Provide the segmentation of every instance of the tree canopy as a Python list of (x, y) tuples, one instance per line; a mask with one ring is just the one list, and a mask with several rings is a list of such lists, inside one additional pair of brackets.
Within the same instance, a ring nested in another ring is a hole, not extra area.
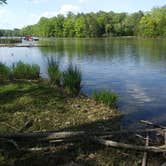
[(47, 18), (43, 17), (39, 20), (37, 24), (27, 26), (18, 31), (19, 30), (14, 30), (13, 32), (9, 31), (0, 31), (0, 35), (3, 35), (9, 33), (9, 36), (12, 32), (15, 35), (25, 36), (23, 35), (31, 35), (41, 37), (98, 37), (121, 36), (136, 36), (151, 37), (166, 36), (166, 6), (154, 8), (150, 11), (145, 13), (141, 11), (136, 12), (131, 14), (126, 13), (122, 13), (108, 12), (100, 11), (96, 13), (91, 12), (86, 14), (82, 13), (75, 14), (70, 12), (65, 16), (60, 14), (56, 16), (51, 18)]
[(0, 0), (0, 5), (3, 4), (7, 4), (7, 0)]

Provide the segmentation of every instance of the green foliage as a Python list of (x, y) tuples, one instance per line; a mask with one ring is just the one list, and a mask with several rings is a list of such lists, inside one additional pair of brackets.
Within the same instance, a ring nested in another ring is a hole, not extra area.
[(59, 85), (60, 85), (61, 79), (61, 73), (59, 67), (59, 62), (57, 60), (53, 59), (53, 58), (52, 56), (49, 60), (48, 58), (48, 66), (47, 70), (50, 82), (52, 83), (50, 84)]
[(104, 103), (105, 104), (112, 108), (114, 108), (116, 105), (118, 97), (115, 93), (105, 90), (98, 92), (95, 91), (92, 96), (94, 99), (95, 100), (98, 102)]
[(136, 12), (131, 14), (125, 13), (106, 12), (100, 11), (96, 13), (91, 12), (86, 14), (80, 13), (76, 15), (70, 12), (66, 16), (62, 15), (58, 15), (52, 18), (48, 18), (42, 17), (37, 24), (25, 27), (20, 30), (16, 29), (14, 31), (8, 30), (0, 30), (0, 36), (5, 36), (5, 35), (9, 36), (14, 35), (20, 36), (25, 35), (31, 35), (41, 37), (94, 37), (125, 36), (130, 36), (137, 35), (141, 36), (150, 37), (166, 36), (166, 6), (158, 8), (153, 8), (150, 12), (144, 13), (141, 11)]
[(81, 90), (81, 86), (82, 76), (81, 72), (78, 68), (73, 66), (74, 65), (70, 64), (66, 71), (63, 72), (63, 85), (66, 90), (68, 93), (76, 95), (79, 94), (80, 90)]
[(26, 34), (42, 37), (92, 37), (113, 36), (122, 36), (133, 35), (135, 32), (137, 24), (141, 18), (141, 17), (143, 13), (141, 12), (136, 13), (129, 15), (125, 13), (104, 12), (100, 11), (101, 12), (93, 13), (93, 12), (85, 14), (81, 13), (81, 14), (74, 15), (73, 13), (69, 12), (66, 17), (62, 15), (59, 15), (55, 17), (50, 18), (46, 18), (42, 17), (37, 24), (25, 27), (20, 31), (20, 34), (24, 35), (28, 35)]
[(0, 5), (3, 4), (7, 4), (7, 0), (0, 0)]
[(151, 12), (147, 12), (145, 16), (142, 17), (140, 21), (138, 27), (140, 37), (141, 36), (149, 37), (166, 36), (166, 6), (164, 6), (160, 8), (153, 8)]
[(38, 65), (34, 64), (32, 65), (24, 63), (20, 61), (21, 62), (19, 62), (15, 64), (14, 63), (11, 70), (12, 74), (12, 77), (16, 79), (39, 79), (40, 75), (40, 67)]
[(4, 64), (0, 62), (0, 80), (9, 79), (10, 78), (10, 74), (11, 72), (9, 67), (8, 67)]

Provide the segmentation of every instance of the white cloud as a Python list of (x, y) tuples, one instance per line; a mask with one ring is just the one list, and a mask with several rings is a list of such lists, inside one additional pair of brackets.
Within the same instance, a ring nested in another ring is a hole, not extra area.
[(49, 11), (44, 11), (46, 12), (42, 13), (40, 17), (45, 17), (50, 18), (57, 15), (57, 12)]
[(79, 0), (80, 3), (84, 3), (86, 1), (84, 0)]
[(58, 13), (63, 14), (67, 14), (69, 12), (73, 12), (74, 13), (79, 11), (80, 9), (78, 6), (70, 5), (65, 4), (67, 5), (62, 5)]
[(4, 9), (0, 9), (0, 18), (5, 18), (8, 14), (9, 12), (8, 11)]
[(59, 11), (46, 11), (39, 15), (33, 14), (31, 14), (31, 17), (36, 18), (36, 20), (38, 20), (42, 17), (46, 17), (49, 18), (59, 15), (57, 14), (62, 14), (66, 15), (68, 12), (72, 12), (75, 13), (79, 11), (81, 9), (77, 6), (71, 5), (63, 5), (61, 6)]
[(27, 0), (26, 2), (30, 3), (37, 4), (50, 1), (51, 0)]
[(27, 0), (27, 2), (30, 2), (36, 4), (40, 3), (40, 0)]

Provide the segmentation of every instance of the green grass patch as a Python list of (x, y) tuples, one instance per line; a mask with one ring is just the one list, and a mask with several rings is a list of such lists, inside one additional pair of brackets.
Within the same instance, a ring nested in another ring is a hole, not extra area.
[(82, 75), (80, 70), (75, 66), (75, 67), (71, 64), (70, 64), (66, 71), (63, 72), (63, 85), (65, 89), (68, 93), (73, 94), (75, 95), (80, 93), (81, 87)]
[(11, 74), (11, 71), (9, 67), (8, 67), (4, 64), (0, 62), (0, 80), (2, 81), (6, 79), (9, 79)]
[(15, 79), (30, 79), (32, 80), (39, 79), (40, 75), (40, 67), (36, 64), (32, 64), (32, 65), (24, 63), (20, 61), (20, 62), (13, 64), (11, 68), (12, 77)]
[(92, 96), (94, 100), (98, 101), (96, 102), (101, 102), (107, 105), (112, 108), (115, 108), (117, 103), (118, 97), (116, 94), (110, 91), (104, 90), (98, 92), (96, 91), (94, 92)]
[(59, 68), (59, 62), (51, 57), (52, 58), (48, 59), (48, 68), (47, 69), (49, 80), (51, 83), (51, 84), (56, 85), (58, 85), (59, 86), (61, 82), (61, 72)]
[(0, 80), (2, 81), (7, 80), (20, 79), (24, 79), (35, 80), (39, 79), (40, 75), (40, 69), (39, 65), (33, 64), (32, 65), (19, 61), (18, 63), (14, 63), (11, 67), (9, 67), (2, 63), (0, 63)]

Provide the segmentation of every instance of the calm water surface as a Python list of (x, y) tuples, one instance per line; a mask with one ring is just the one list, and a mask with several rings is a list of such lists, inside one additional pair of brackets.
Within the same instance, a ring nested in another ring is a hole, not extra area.
[(89, 96), (94, 90), (109, 89), (116, 92), (119, 96), (119, 101), (118, 105), (120, 110), (124, 113), (123, 122), (129, 127), (134, 127), (140, 119), (147, 119), (155, 121), (162, 124), (166, 124), (166, 39), (147, 39), (125, 38), (116, 38), (112, 39), (50, 39), (41, 43), (49, 45), (51, 47), (9, 48), (0, 48), (0, 61), (4, 62), (9, 65), (20, 60), (26, 62), (39, 64), (41, 67), (42, 77), (47, 77), (46, 71), (47, 65), (47, 58), (51, 56), (56, 57), (60, 62), (62, 70), (70, 63), (77, 65), (81, 70), (83, 74), (83, 86), (82, 91)]

